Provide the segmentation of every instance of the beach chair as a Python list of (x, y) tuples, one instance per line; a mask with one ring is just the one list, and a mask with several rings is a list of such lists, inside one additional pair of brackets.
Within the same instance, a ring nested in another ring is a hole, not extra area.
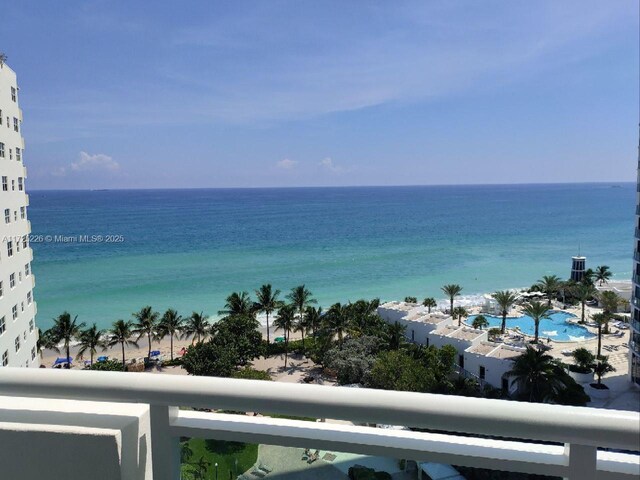
[(266, 476), (267, 474), (259, 469), (254, 467), (254, 468), (251, 473), (255, 476), (259, 478), (262, 478)]
[(259, 470), (263, 471), (267, 474), (271, 473), (273, 469), (267, 465), (263, 463), (260, 463), (258, 467)]

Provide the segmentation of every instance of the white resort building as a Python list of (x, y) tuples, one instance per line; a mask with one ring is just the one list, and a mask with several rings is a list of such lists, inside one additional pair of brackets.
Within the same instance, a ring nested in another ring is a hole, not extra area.
[(29, 244), (30, 224), (27, 218), (28, 196), (25, 191), (26, 169), (23, 164), (24, 142), (21, 132), (22, 114), (18, 102), (18, 90), (15, 72), (5, 64), (0, 62), (0, 172), (2, 187), (0, 194), (0, 207), (3, 217), (0, 221), (0, 237), (2, 241), (0, 247), (0, 366), (27, 367), (39, 367), (39, 358), (36, 347), (37, 333), (35, 326), (36, 305), (33, 297), (34, 277), (31, 271), (32, 252)]
[(408, 340), (414, 343), (441, 348), (446, 345), (452, 346), (457, 350), (458, 357), (456, 362), (462, 373), (494, 387), (509, 391), (513, 390), (506, 374), (512, 367), (513, 359), (522, 353), (525, 349), (519, 347), (488, 341), (488, 331), (474, 329), (465, 325), (459, 326), (452, 317), (441, 312), (435, 312), (429, 313), (427, 308), (421, 305), (394, 301), (380, 305), (377, 312), (383, 320), (389, 323), (397, 322), (407, 328), (405, 334)]
[(631, 332), (629, 344), (629, 370), (630, 380), (640, 387), (640, 143), (638, 149), (637, 186), (637, 197), (635, 217), (634, 261), (633, 266), (631, 301)]

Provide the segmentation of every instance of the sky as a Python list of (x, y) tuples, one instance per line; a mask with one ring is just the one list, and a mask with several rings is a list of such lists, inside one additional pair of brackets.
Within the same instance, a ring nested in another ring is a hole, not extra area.
[(200, 1), (180, 2), (36, 1), (4, 2), (0, 46), (18, 75), (29, 189), (246, 187), (465, 184), (634, 181), (638, 150), (639, 94), (639, 9), (637, 0), (492, 1), (488, 0), (352, 1)]

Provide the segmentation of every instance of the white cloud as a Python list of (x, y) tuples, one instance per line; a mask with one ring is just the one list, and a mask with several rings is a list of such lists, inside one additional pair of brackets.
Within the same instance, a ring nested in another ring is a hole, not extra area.
[(276, 166), (279, 168), (288, 170), (291, 169), (297, 165), (299, 163), (297, 161), (286, 158), (276, 162)]
[(65, 176), (69, 173), (82, 172), (108, 172), (115, 173), (120, 171), (120, 166), (118, 162), (114, 161), (112, 157), (104, 154), (96, 154), (92, 155), (86, 152), (81, 151), (78, 156), (77, 160), (64, 167), (59, 167), (50, 172), (54, 176), (60, 177)]
[(327, 157), (320, 161), (319, 165), (328, 170), (335, 173), (339, 173), (344, 171), (344, 168), (339, 166), (335, 165), (331, 157)]

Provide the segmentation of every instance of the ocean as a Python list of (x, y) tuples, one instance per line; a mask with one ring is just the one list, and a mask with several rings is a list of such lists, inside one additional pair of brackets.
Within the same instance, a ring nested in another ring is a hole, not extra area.
[(402, 299), (406, 296), (443, 298), (440, 287), (447, 283), (459, 283), (468, 297), (499, 289), (529, 286), (544, 275), (555, 274), (565, 278), (570, 274), (571, 256), (579, 252), (587, 258), (587, 266), (609, 265), (616, 279), (625, 280), (631, 277), (636, 186), (631, 183), (615, 184), (577, 184), (256, 189), (130, 190), (96, 191), (31, 191), (28, 215), (32, 225), (33, 271), (36, 277), (37, 324), (48, 329), (54, 317), (66, 310), (85, 322), (107, 328), (115, 319), (130, 319), (133, 312), (148, 304), (160, 311), (172, 306), (185, 316), (196, 311), (215, 316), (229, 293), (244, 290), (251, 293), (266, 282), (283, 291), (304, 283), (323, 307), (360, 298)]

